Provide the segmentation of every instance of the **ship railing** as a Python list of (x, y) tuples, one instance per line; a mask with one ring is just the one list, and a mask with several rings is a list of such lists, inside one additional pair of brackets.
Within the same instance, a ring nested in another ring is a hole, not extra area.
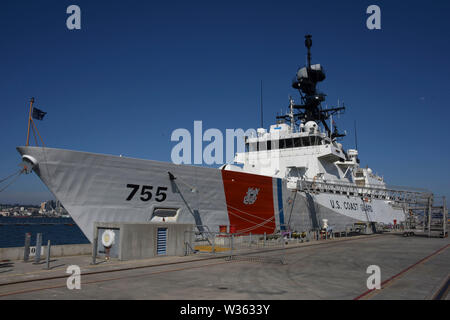
[(423, 203), (432, 197), (432, 193), (424, 191), (412, 190), (403, 189), (380, 185), (366, 185), (362, 186), (347, 182), (318, 180), (312, 179), (314, 180), (297, 180), (297, 190), (316, 193), (327, 193), (340, 194), (350, 196), (359, 196), (365, 198), (368, 202), (371, 199), (376, 199), (391, 200), (395, 202), (420, 203)]

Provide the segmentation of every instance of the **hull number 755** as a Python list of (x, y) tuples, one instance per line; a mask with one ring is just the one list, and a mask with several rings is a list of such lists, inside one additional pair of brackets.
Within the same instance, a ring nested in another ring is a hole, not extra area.
[[(130, 194), (129, 195), (126, 199), (128, 201), (132, 200), (136, 194), (141, 188), (140, 196), (140, 200), (141, 200), (145, 202), (151, 200), (153, 196), (152, 192), (153, 190), (153, 186), (145, 185), (127, 184), (127, 188), (131, 188), (132, 189)], [(162, 202), (166, 199), (167, 195), (165, 191), (167, 191), (168, 187), (164, 187), (158, 186), (156, 190), (155, 196), (154, 199), (158, 202)]]

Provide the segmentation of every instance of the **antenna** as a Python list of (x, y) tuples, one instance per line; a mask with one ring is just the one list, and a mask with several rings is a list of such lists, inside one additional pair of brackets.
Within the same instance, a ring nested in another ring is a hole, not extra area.
[(295, 132), (295, 118), (293, 109), (294, 105), (294, 99), (293, 101), (292, 97), (289, 97), (290, 104), (289, 109), (289, 113), (291, 129), (291, 132)]
[(305, 45), (307, 48), (307, 57), (308, 63), (307, 67), (310, 68), (311, 66), (311, 54), (310, 49), (312, 45), (312, 36), (310, 35), (305, 35)]
[(356, 120), (354, 120), (354, 124), (355, 138), (355, 149), (358, 150), (357, 139), (357, 133), (356, 124)]
[(264, 128), (263, 121), (263, 82), (261, 79), (260, 88), (260, 96), (261, 94), (260, 101), (261, 117), (261, 128)]

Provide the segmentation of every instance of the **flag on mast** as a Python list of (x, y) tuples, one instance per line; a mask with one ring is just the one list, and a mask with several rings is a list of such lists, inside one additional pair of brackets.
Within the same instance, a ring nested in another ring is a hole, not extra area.
[(36, 119), (37, 120), (43, 120), (44, 117), (47, 113), (37, 108), (33, 108), (32, 114), (32, 118)]

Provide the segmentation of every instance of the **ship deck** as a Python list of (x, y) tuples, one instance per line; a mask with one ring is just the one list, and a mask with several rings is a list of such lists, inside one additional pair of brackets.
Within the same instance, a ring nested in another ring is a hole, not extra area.
[[(287, 264), (265, 263), (245, 259), (228, 261), (221, 256), (197, 255), (182, 257), (164, 257), (135, 261), (109, 261), (91, 265), (91, 256), (76, 256), (51, 259), (51, 270), (45, 270), (45, 262), (36, 265), (31, 262), (13, 261), (0, 262), (0, 299), (187, 299), (192, 300), (231, 299), (235, 300), (326, 299), (434, 299), (440, 291), (442, 299), (450, 299), (443, 291), (448, 282), (450, 263), (449, 238), (404, 237), (399, 234), (383, 234), (333, 239), (287, 245), (282, 253)], [(370, 275), (366, 272), (368, 265), (378, 265), (381, 269), (382, 290), (369, 291), (365, 283)], [(67, 277), (66, 268), (70, 265), (78, 265), (81, 269), (81, 290), (69, 290), (66, 286)], [(263, 254), (276, 255), (281, 253), (276, 250)]]

